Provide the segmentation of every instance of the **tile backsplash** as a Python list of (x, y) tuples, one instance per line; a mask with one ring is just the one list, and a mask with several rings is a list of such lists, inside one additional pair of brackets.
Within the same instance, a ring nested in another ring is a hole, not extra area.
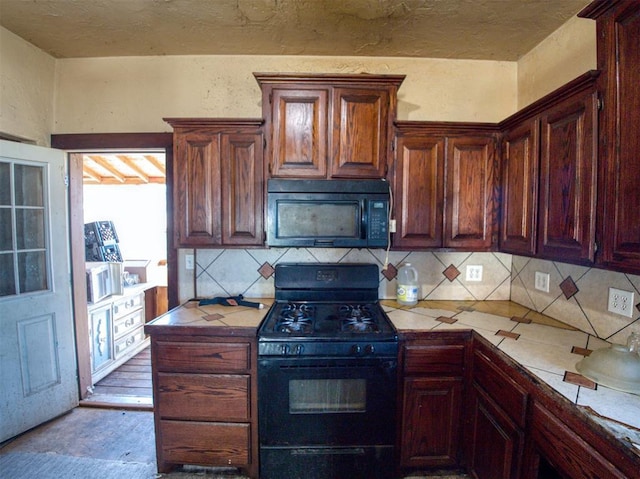
[[(632, 319), (607, 311), (608, 291), (610, 287), (635, 292), (635, 304), (640, 304), (640, 276), (626, 274), (538, 259), (493, 252), (486, 253), (456, 252), (413, 252), (387, 251), (376, 249), (271, 248), (267, 249), (179, 249), (179, 295), (181, 302), (194, 297), (206, 298), (241, 294), (249, 298), (274, 297), (273, 267), (280, 262), (376, 263), (381, 267), (379, 297), (383, 299), (395, 299), (395, 270), (407, 261), (419, 271), (421, 300), (510, 300), (600, 338), (623, 344), (631, 331), (640, 331), (640, 310), (634, 305)], [(549, 273), (549, 293), (534, 288), (535, 272)], [(468, 277), (468, 266), (482, 266), (481, 279), (475, 273)], [(185, 270), (186, 255), (194, 255), (194, 270)], [(388, 270), (382, 271), (387, 260), (390, 266)]]

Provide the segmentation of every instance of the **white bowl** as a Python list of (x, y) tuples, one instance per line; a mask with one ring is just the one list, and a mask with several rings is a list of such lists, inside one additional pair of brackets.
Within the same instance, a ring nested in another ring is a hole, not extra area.
[(635, 352), (631, 352), (623, 345), (613, 344), (609, 347), (596, 350), (576, 364), (576, 369), (584, 376), (602, 385), (625, 392), (640, 394), (640, 356)]

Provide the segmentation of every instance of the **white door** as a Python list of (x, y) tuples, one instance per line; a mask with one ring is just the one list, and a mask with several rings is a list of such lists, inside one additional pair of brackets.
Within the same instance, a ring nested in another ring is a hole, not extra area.
[(77, 406), (78, 398), (77, 372), (71, 300), (71, 283), (67, 218), (66, 171), (66, 155), (62, 151), (4, 141), (0, 140), (0, 442), (36, 426)]

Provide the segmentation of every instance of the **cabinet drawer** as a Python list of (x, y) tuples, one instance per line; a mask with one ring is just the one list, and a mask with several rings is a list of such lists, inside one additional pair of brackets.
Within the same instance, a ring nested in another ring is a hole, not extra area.
[(236, 467), (249, 464), (250, 460), (250, 424), (244, 424), (169, 421), (164, 419), (160, 423), (161, 444), (163, 459), (167, 463), (219, 466), (232, 466)]
[(158, 395), (158, 414), (163, 418), (174, 418), (213, 421), (217, 420), (236, 421), (248, 421), (250, 408), (249, 397), (250, 379), (248, 375), (175, 374), (165, 373), (159, 373), (157, 389)]
[(143, 327), (140, 327), (136, 330), (132, 331), (125, 335), (120, 339), (116, 341), (114, 346), (115, 354), (115, 359), (117, 359), (126, 353), (130, 349), (141, 343), (145, 338), (144, 331)]
[(131, 331), (143, 325), (145, 321), (144, 315), (144, 311), (141, 309), (127, 316), (120, 318), (114, 322), (114, 337), (116, 341), (121, 337)]
[(144, 301), (144, 296), (141, 292), (141, 294), (124, 298), (113, 302), (113, 311), (114, 319), (118, 319), (138, 309), (142, 308)]
[(195, 373), (202, 372), (228, 372), (245, 371), (250, 369), (250, 343), (215, 343), (159, 341), (154, 343), (156, 350), (154, 356), (157, 363), (158, 371)]
[(474, 353), (473, 370), (473, 375), (475, 383), (500, 406), (515, 423), (522, 428), (525, 423), (527, 402), (528, 396), (526, 391), (516, 383), (504, 372), (487, 356), (481, 352), (476, 350)]
[(404, 370), (405, 374), (425, 374), (434, 373), (439, 374), (444, 373), (449, 374), (462, 375), (464, 364), (464, 355), (465, 349), (464, 345), (442, 345), (410, 344), (405, 346), (404, 351)]

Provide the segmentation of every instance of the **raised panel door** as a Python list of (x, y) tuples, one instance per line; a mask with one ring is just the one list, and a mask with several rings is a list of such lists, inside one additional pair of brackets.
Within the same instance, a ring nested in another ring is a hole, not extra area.
[(437, 137), (403, 136), (398, 138), (395, 180), (397, 229), (393, 239), (393, 246), (407, 248), (438, 247), (442, 246), (444, 183), (444, 138)]
[(489, 250), (494, 242), (497, 203), (496, 199), (498, 166), (495, 151), (495, 140), (493, 136), (480, 137), (451, 137), (447, 139), (447, 152), (446, 165), (447, 187), (445, 195), (445, 216), (444, 247), (469, 248), (476, 250)]
[(502, 191), (502, 212), (500, 246), (501, 251), (510, 253), (531, 255), (535, 255), (539, 164), (538, 142), (539, 136), (539, 124), (537, 119), (528, 120), (506, 132), (503, 138)]
[(478, 389), (474, 387), (471, 411), (471, 437), (469, 467), (476, 479), (515, 479), (520, 477), (520, 465), (523, 451), (524, 439), (524, 433), (487, 397)]
[(222, 134), (221, 143), (222, 170), (221, 174), (222, 202), (222, 243), (228, 245), (260, 245), (264, 243), (263, 226), (263, 163), (262, 134), (243, 134)]
[(274, 88), (269, 95), (271, 103), (271, 142), (269, 146), (270, 155), (269, 172), (271, 177), (288, 177), (325, 178), (327, 174), (328, 128), (328, 112), (329, 90), (325, 89)]
[(459, 444), (463, 381), (462, 378), (451, 377), (435, 378), (423, 378), (418, 377), (404, 379), (404, 393), (403, 412), (401, 432), (401, 467), (452, 466), (457, 465)]
[(594, 131), (597, 123), (595, 106), (596, 98), (595, 91), (589, 91), (567, 99), (550, 109), (541, 116), (541, 148), (539, 217), (538, 238), (538, 256), (588, 263), (594, 261), (595, 247), (594, 237), (595, 219), (595, 192), (596, 156)]
[(616, 2), (593, 2), (580, 15), (596, 19), (598, 70), (602, 71), (598, 81), (603, 103), (599, 127), (599, 168), (598, 229), (598, 263), (610, 268), (636, 274), (640, 273), (640, 170), (640, 137), (637, 126), (640, 122), (640, 49), (637, 42), (640, 37), (640, 3), (635, 0), (623, 0)]
[(221, 233), (219, 215), (221, 205), (220, 178), (219, 135), (211, 132), (199, 130), (175, 134), (174, 156), (174, 239), (177, 246), (192, 246), (221, 244)]
[(346, 88), (337, 88), (333, 88), (333, 129), (332, 146), (331, 177), (385, 178), (388, 168), (387, 164), (390, 126), (389, 121), (389, 108), (390, 94), (388, 89)]

